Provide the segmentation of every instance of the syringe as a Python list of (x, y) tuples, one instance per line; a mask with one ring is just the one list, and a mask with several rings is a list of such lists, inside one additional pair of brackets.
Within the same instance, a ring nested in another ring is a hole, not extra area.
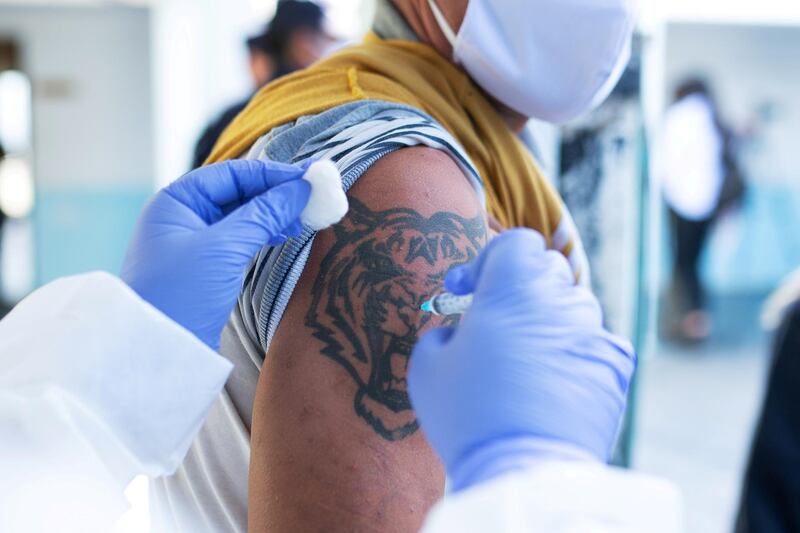
[(460, 315), (466, 313), (472, 303), (473, 299), (473, 295), (458, 296), (446, 292), (435, 296), (426, 302), (421, 306), (421, 310), (436, 315), (444, 316), (453, 315)]

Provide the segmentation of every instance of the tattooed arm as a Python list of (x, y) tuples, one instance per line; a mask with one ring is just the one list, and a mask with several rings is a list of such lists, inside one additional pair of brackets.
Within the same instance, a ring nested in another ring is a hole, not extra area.
[(250, 531), (370, 531), (393, 532), (417, 531), (429, 507), (442, 495), (444, 480), (443, 470), (420, 430), (406, 391), (406, 369), (413, 344), (424, 331), (442, 322), (418, 310), (423, 301), (441, 289), (444, 274), (453, 266), (473, 259), (486, 242), (485, 216), (472, 189), (456, 164), (447, 155), (428, 148), (408, 148), (385, 157), (364, 174), (350, 192), (351, 210), (342, 223), (318, 234), (309, 261), (273, 341), (262, 370), (254, 406), (248, 512)]

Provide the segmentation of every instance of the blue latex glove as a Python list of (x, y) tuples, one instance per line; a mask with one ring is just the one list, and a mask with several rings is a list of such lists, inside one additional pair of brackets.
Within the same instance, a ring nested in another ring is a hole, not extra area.
[(121, 278), (144, 299), (190, 331), (213, 349), (218, 349), (222, 331), (236, 302), (247, 266), (257, 252), (267, 244), (276, 245), (303, 231), (298, 217), (308, 202), (310, 186), (302, 177), (306, 167), (254, 160), (238, 160), (206, 167), (193, 171), (159, 192), (146, 207), (139, 220), (123, 266)]
[(451, 270), (444, 284), (452, 294), (474, 294), (474, 302), (456, 329), (434, 329), (421, 339), (412, 354), (408, 378), (410, 397), (426, 436), (445, 464), (454, 490), (460, 490), (501, 474), (552, 459), (606, 461), (612, 449), (626, 402), (627, 389), (636, 363), (630, 344), (604, 331), (600, 306), (588, 290), (576, 285), (568, 263), (560, 253), (546, 250), (542, 236), (530, 230), (511, 230), (494, 239), (474, 263)]

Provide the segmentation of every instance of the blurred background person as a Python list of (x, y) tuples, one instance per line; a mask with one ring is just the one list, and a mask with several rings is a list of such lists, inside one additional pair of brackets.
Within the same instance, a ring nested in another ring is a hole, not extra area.
[(707, 83), (699, 78), (691, 78), (679, 84), (675, 92), (673, 103), (666, 112), (664, 128), (664, 160), (661, 178), (664, 198), (668, 208), (673, 248), (673, 269), (667, 316), (666, 333), (674, 340), (696, 342), (706, 339), (711, 334), (711, 320), (706, 308), (705, 291), (699, 269), (699, 264), (711, 226), (716, 216), (739, 200), (744, 191), (734, 152), (734, 138), (731, 130), (725, 126)]
[[(275, 14), (262, 33), (247, 39), (246, 43), (249, 53), (249, 64), (254, 86), (256, 91), (273, 80), (309, 66), (322, 57), (329, 51), (336, 41), (325, 29), (325, 13), (320, 5), (306, 0), (281, 0), (278, 4)], [(222, 132), (246, 106), (251, 99), (248, 97), (227, 109), (205, 129), (198, 142), (194, 152), (192, 168), (198, 168), (204, 163)]]

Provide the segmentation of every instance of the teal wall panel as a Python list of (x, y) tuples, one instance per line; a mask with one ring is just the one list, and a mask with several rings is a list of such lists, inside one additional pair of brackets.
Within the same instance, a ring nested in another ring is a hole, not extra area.
[[(733, 214), (733, 219), (716, 224), (711, 233), (702, 260), (702, 274), (709, 290), (718, 294), (766, 294), (775, 289), (785, 277), (800, 266), (800, 189), (790, 184), (750, 184), (742, 208)], [(669, 221), (665, 215), (663, 221), (662, 245), (663, 249), (661, 276), (662, 289), (668, 285), (672, 267), (671, 248), (668, 230)]]
[(742, 293), (767, 292), (773, 290), (785, 276), (800, 266), (800, 190), (795, 186), (776, 184), (759, 184), (749, 188), (743, 207), (732, 224), (719, 224), (712, 235), (704, 262), (704, 276), (713, 290), (724, 293)]
[(41, 285), (59, 277), (95, 270), (104, 270), (115, 274), (119, 272), (127, 245), (140, 212), (151, 194), (150, 189), (100, 190), (41, 190), (37, 190), (37, 203), (34, 215), (36, 247), (37, 284)]

